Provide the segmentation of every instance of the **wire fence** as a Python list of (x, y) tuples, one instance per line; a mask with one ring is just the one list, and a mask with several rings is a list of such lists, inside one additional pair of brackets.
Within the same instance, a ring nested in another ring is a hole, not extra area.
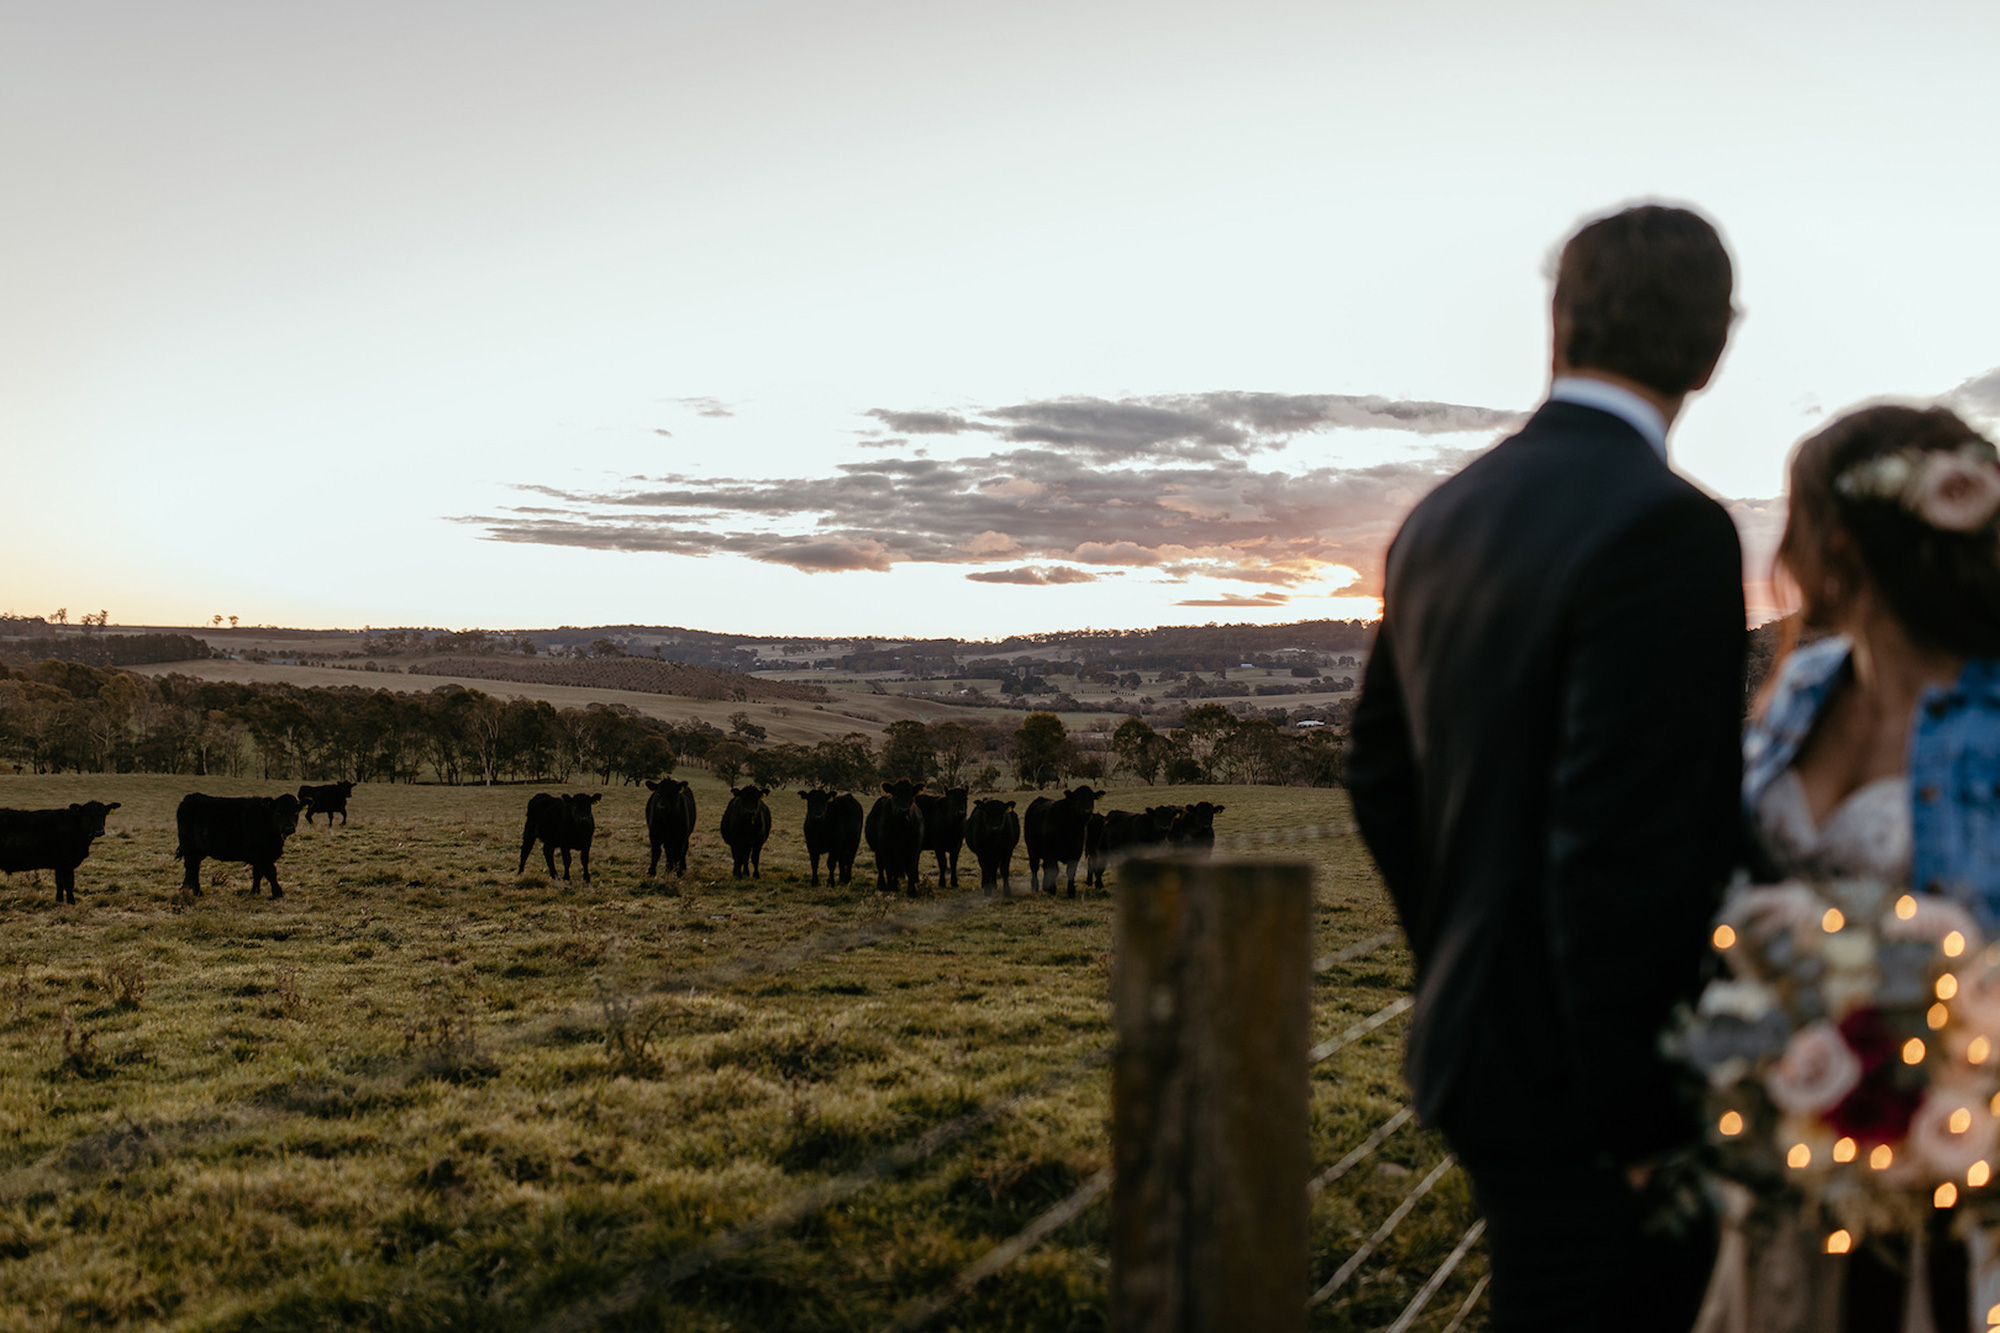
[[(1023, 1105), (1110, 1063), (1112, 1051), (1100, 1049), (886, 1151), (851, 1171), (802, 1190), (777, 1206), (673, 1257), (629, 1274), (617, 1287), (564, 1309), (540, 1326), (546, 1333), (577, 1333), (618, 1317), (722, 1261), (733, 1257), (892, 1176), (903, 1174), (998, 1122)], [(1008, 900), (989, 891), (967, 891), (923, 902), (883, 919), (826, 931), (786, 948), (701, 972), (664, 977), (655, 989), (720, 988), (810, 965), (841, 953), (909, 936)], [(1112, 1190), (1113, 1174), (1108, 1168), (1032, 1219), (1016, 1234), (994, 1245), (937, 1290), (900, 1306), (879, 1333), (915, 1333), (1082, 1215)], [(1446, 1155), (1307, 1300), (1320, 1306), (1338, 1294), (1385, 1244), (1456, 1162)], [(1342, 822), (1253, 831), (1215, 839), (1214, 854), (1237, 854), (1354, 835), (1356, 826)], [(1391, 1137), (1414, 1120), (1414, 1110), (1405, 1106), (1306, 1185), (1313, 1200), (1380, 1150)], [(1407, 1333), (1480, 1239), (1485, 1222), (1475, 1222), (1385, 1333)], [(1403, 995), (1310, 1050), (1309, 1065), (1323, 1064), (1411, 1010), (1413, 1000)], [(1400, 939), (1399, 931), (1384, 931), (1315, 959), (1314, 974), (1360, 960)], [(1131, 860), (1175, 850), (1149, 844), (1121, 850), (1101, 858), (1107, 872)], [(1483, 1275), (1456, 1312), (1444, 1333), (1462, 1328), (1487, 1288)]]

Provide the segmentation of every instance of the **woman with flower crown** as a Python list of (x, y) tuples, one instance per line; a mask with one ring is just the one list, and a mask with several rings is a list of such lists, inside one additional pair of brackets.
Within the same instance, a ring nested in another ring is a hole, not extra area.
[[(1803, 627), (1827, 635), (1786, 655), (1746, 734), (1744, 796), (1754, 880), (1787, 887), (1739, 890), (1716, 935), (1739, 979), (1712, 985), (1703, 1012), (1764, 1010), (1772, 988), (1746, 974), (1736, 929), (1763, 940), (1786, 928), (1825, 953), (1789, 967), (1812, 978), (1816, 1021), (1776, 1028), (1781, 1057), (1759, 1079), (1799, 1167), (1817, 1151), (1794, 1127), (1809, 1120), (1838, 1145), (1816, 1149), (1843, 1163), (1886, 1143), (1942, 1172), (1969, 1169), (1984, 1184), (1994, 1129), (1985, 1105), (1993, 1048), (1961, 1035), (1928, 1090), (1914, 1094), (1898, 1053), (1904, 1034), (1886, 1029), (1876, 995), (1896, 984), (1892, 954), (1921, 942), (2000, 974), (1982, 942), (2000, 939), (2000, 466), (1993, 446), (1947, 409), (1877, 406), (1849, 413), (1799, 444), (1790, 463), (1789, 511), (1777, 565), (1798, 589)], [(1982, 1232), (1956, 1186), (1940, 1185), (1927, 1222), (1860, 1238), (1808, 1216), (1750, 1218), (1742, 1191), (1701, 1330), (1794, 1329), (1907, 1333), (1986, 1328), (1995, 1276)], [(1988, 997), (1971, 965), (1946, 978), (1921, 975), (1918, 1014), (1938, 986), (1932, 1021), (1913, 1049), (1939, 1051)], [(1841, 930), (1840, 914), (1807, 885), (1882, 884), (1895, 904), (1874, 934)]]

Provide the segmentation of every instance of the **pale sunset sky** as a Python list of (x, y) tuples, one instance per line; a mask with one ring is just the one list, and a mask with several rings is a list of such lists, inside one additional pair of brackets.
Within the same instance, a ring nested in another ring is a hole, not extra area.
[(1789, 446), (1833, 411), (1877, 395), (1944, 401), (2000, 427), (1999, 8), (1990, 4), (1702, 3), (881, 3), (667, 0), (650, 3), (36, 3), (0, 2), (0, 459), (0, 611), (110, 610), (113, 622), (526, 627), (643, 622), (757, 633), (996, 636), (1027, 630), (1373, 615), (1382, 550), (1408, 505), (1537, 402), (1547, 380), (1548, 258), (1580, 220), (1641, 197), (1693, 203), (1720, 224), (1736, 258), (1743, 318), (1717, 381), (1675, 428), (1675, 466), (1738, 509), (1761, 578)]

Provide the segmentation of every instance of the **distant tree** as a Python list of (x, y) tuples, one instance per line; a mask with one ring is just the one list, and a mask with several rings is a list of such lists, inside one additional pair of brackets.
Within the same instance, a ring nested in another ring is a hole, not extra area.
[(228, 619), (230, 626), (233, 630), (237, 628), (239, 624), (239, 616), (235, 615), (230, 615)]
[(1186, 710), (1181, 717), (1178, 738), (1188, 758), (1197, 765), (1202, 783), (1215, 781), (1216, 750), (1239, 725), (1238, 719), (1223, 704), (1199, 704)]
[(219, 628), (224, 620), (224, 616), (218, 612), (212, 618), (212, 626)]
[(1150, 786), (1154, 784), (1165, 761), (1169, 747), (1153, 727), (1140, 717), (1127, 717), (1112, 734), (1111, 746), (1118, 765)]
[(883, 738), (879, 766), (882, 778), (886, 781), (908, 780), (920, 784), (930, 780), (935, 766), (935, 750), (929, 730), (922, 722), (905, 718), (892, 723), (886, 728)]
[(761, 742), (767, 738), (768, 733), (766, 728), (753, 722), (747, 712), (739, 711), (729, 715), (727, 720), (731, 723), (730, 734), (747, 743)]
[(858, 732), (851, 732), (838, 739), (823, 740), (813, 747), (812, 779), (819, 785), (838, 791), (861, 791), (874, 787), (879, 777), (873, 750), (866, 735)]
[(50, 618), (52, 622), (58, 625), (66, 625), (68, 622), (68, 613), (66, 607), (62, 607), (53, 612)]
[(1047, 712), (1031, 712), (1012, 736), (1012, 757), (1018, 778), (1024, 786), (1031, 783), (1038, 789), (1063, 778), (1073, 757), (1073, 747), (1068, 738), (1066, 727), (1056, 714)]
[(733, 741), (718, 741), (707, 750), (706, 761), (710, 769), (725, 785), (734, 786), (753, 754), (748, 747)]
[(971, 727), (958, 721), (945, 721), (930, 725), (929, 732), (936, 774), (947, 787), (958, 785), (963, 781), (965, 769), (972, 758), (984, 749), (978, 733)]
[(794, 781), (811, 779), (815, 761), (813, 752), (802, 745), (787, 743), (753, 751), (747, 763), (747, 769), (752, 781), (761, 788), (772, 789)]

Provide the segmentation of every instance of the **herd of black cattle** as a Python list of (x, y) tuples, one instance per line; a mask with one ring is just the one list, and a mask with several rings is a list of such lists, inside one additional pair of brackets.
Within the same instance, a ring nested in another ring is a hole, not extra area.
[[(1205, 854), (1214, 844), (1213, 818), (1226, 807), (1209, 802), (1151, 807), (1140, 813), (1094, 809), (1105, 793), (1082, 785), (1056, 797), (1036, 796), (1022, 818), (1013, 800), (982, 799), (970, 804), (964, 786), (933, 793), (903, 779), (886, 784), (865, 817), (857, 796), (821, 789), (797, 793), (805, 803), (802, 832), (816, 888), (824, 857), (829, 884), (848, 884), (863, 840), (875, 858), (877, 891), (917, 893), (922, 853), (935, 853), (937, 884), (957, 886), (960, 848), (973, 852), (984, 892), (1011, 893), (1011, 862), (1024, 837), (1031, 888), (1055, 894), (1061, 869), (1075, 898), (1078, 862), (1083, 862), (1087, 884), (1102, 889), (1105, 867), (1114, 856), (1158, 847)], [(249, 864), (253, 895), (268, 880), (272, 899), (283, 896), (275, 866), (300, 817), (339, 814), (344, 826), (354, 783), (302, 786), (295, 795), (247, 797), (184, 796), (176, 811), (177, 858), (184, 862), (183, 890), (200, 895), (199, 868), (204, 859)], [(0, 810), (0, 872), (54, 871), (57, 903), (75, 903), (74, 874), (119, 803), (92, 801), (52, 810)], [(587, 883), (599, 793), (539, 794), (529, 799), (517, 873), (522, 873), (538, 841), (552, 880), (557, 852), (562, 854), (562, 879), (568, 882), (574, 853)], [(657, 876), (663, 859), (676, 876), (684, 874), (697, 816), (693, 789), (683, 780), (650, 781), (644, 814), (651, 854), (647, 877)], [(718, 829), (731, 854), (733, 876), (755, 878), (774, 823), (766, 790), (751, 785), (733, 789)]]

